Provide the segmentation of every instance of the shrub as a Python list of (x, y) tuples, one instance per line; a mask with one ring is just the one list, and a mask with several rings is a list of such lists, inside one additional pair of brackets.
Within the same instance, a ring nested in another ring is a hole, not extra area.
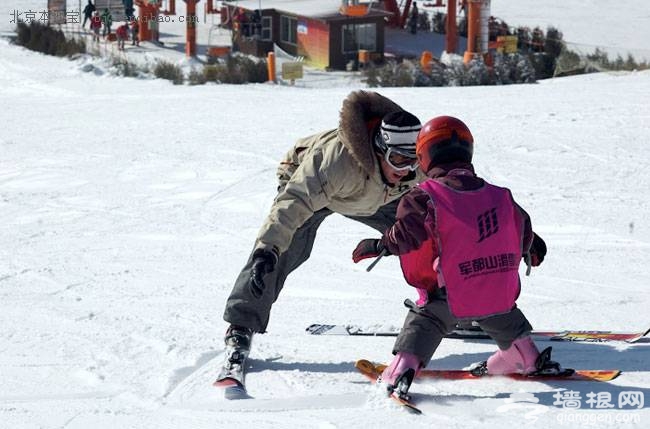
[(616, 70), (614, 71), (623, 70), (627, 71), (640, 70), (644, 70), (649, 68), (649, 64), (645, 61), (638, 63), (630, 53), (627, 56), (625, 60), (621, 55), (617, 55), (617, 57), (614, 61), (610, 61), (606, 52), (598, 48), (591, 54), (586, 55), (586, 70), (587, 72), (595, 70), (599, 71)]
[(262, 59), (258, 60), (254, 60), (245, 55), (232, 55), (226, 58), (225, 63), (221, 63), (208, 65), (203, 68), (203, 77), (208, 81), (231, 84), (262, 83), (268, 81), (268, 76), (266, 60)]
[(514, 54), (513, 59), (514, 63), (513, 74), (514, 83), (535, 83), (537, 79), (537, 76), (535, 72), (535, 69), (529, 57), (524, 55)]
[[(448, 81), (446, 73), (446, 68), (443, 64), (438, 62), (432, 63), (430, 73), (422, 73), (425, 75), (428, 82), (428, 86), (440, 87), (448, 85)], [(421, 80), (422, 81), (426, 80), (423, 77)]]
[(188, 76), (188, 83), (191, 85), (201, 85), (206, 83), (207, 81), (204, 71), (200, 71), (194, 68), (193, 67)]
[(125, 58), (118, 57), (114, 56), (112, 59), (112, 64), (118, 76), (131, 77), (138, 77), (142, 71), (138, 66), (130, 62)]
[(558, 76), (576, 74), (581, 74), (586, 72), (585, 65), (583, 59), (577, 53), (565, 48), (557, 59), (556, 61), (555, 74), (553, 75)]
[(229, 83), (233, 83), (237, 84), (242, 83), (262, 83), (267, 81), (268, 75), (267, 65), (265, 60), (254, 60), (247, 56), (241, 55), (235, 55), (228, 57), (226, 65), (228, 76)]
[(417, 70), (415, 66), (409, 61), (398, 62), (394, 60), (388, 60), (383, 66), (379, 67), (375, 70), (376, 76), (375, 80), (376, 86), (385, 87), (412, 87), (415, 83), (415, 77)]
[(588, 61), (597, 65), (603, 68), (607, 69), (610, 67), (609, 62), (608, 56), (606, 52), (596, 48), (593, 54), (588, 54), (587, 59)]
[(203, 71), (204, 79), (208, 82), (218, 82), (219, 80), (219, 71), (220, 67), (217, 65), (208, 65), (204, 66)]
[(157, 62), (154, 68), (154, 75), (158, 78), (166, 79), (171, 81), (174, 85), (178, 85), (183, 84), (184, 78), (183, 71), (179, 66), (169, 62), (163, 60), (158, 62)]
[(428, 72), (422, 69), (419, 64), (406, 60), (399, 64), (394, 60), (388, 61), (381, 67), (370, 67), (364, 71), (366, 78), (366, 83), (371, 87), (386, 87), (409, 86), (427, 87), (438, 86), (463, 86), (532, 83), (536, 82), (535, 70), (528, 55), (517, 53), (513, 54), (499, 54), (495, 56), (494, 67), (490, 70), (482, 60), (474, 60), (467, 65), (457, 56), (451, 56), (447, 65), (437, 62), (431, 62), (431, 68)]
[(38, 21), (34, 20), (29, 25), (23, 22), (18, 22), (15, 31), (17, 35), (15, 42), (19, 45), (23, 46), (31, 50), (54, 56), (71, 56), (77, 54), (86, 52), (86, 46), (84, 40), (80, 39), (67, 39), (61, 30), (57, 30)]
[(378, 70), (374, 63), (370, 63), (363, 71), (365, 77), (365, 81), (368, 86), (372, 88), (375, 88), (379, 86)]
[(480, 60), (472, 60), (465, 68), (464, 72), (460, 75), (461, 79), (461, 85), (464, 86), (487, 85), (493, 83), (490, 76), (490, 73), (484, 61)]

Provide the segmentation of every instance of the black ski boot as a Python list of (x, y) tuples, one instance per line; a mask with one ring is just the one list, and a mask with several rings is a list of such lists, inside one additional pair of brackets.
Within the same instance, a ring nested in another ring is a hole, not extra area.
[(225, 345), (225, 357), (219, 374), (214, 386), (226, 388), (226, 397), (230, 399), (236, 399), (246, 397), (245, 382), (246, 360), (250, 351), (253, 333), (250, 329), (244, 327), (231, 325), (226, 332), (224, 339)]
[(552, 347), (547, 347), (540, 353), (536, 360), (535, 365), (538, 370), (528, 375), (543, 376), (569, 376), (573, 374), (575, 370), (567, 368), (563, 368), (558, 362), (551, 360), (551, 355)]
[(251, 329), (239, 326), (231, 325), (227, 330), (224, 339), (225, 344), (227, 349), (231, 348), (246, 352), (248, 354), (251, 345), (253, 333)]
[(411, 367), (397, 379), (395, 387), (393, 388), (393, 392), (400, 398), (407, 401), (411, 401), (410, 395), (408, 395), (408, 391), (415, 377), (415, 371)]

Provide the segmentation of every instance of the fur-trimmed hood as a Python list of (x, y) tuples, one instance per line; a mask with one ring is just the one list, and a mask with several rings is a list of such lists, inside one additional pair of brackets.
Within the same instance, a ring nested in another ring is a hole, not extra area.
[(387, 113), (404, 110), (396, 103), (378, 93), (359, 90), (349, 94), (344, 101), (340, 113), (340, 119), (338, 131), (339, 139), (350, 152), (353, 157), (368, 174), (373, 174), (375, 169), (374, 150), (372, 140), (373, 132)]

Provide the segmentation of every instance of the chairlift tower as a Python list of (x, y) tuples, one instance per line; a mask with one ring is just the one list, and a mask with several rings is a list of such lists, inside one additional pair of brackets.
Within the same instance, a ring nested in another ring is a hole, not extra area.
[(468, 13), (467, 16), (468, 34), (467, 41), (467, 49), (464, 55), (464, 61), (466, 64), (476, 58), (480, 58), (487, 59), (488, 52), (489, 32), (489, 28), (490, 6), (491, 0), (467, 0)]

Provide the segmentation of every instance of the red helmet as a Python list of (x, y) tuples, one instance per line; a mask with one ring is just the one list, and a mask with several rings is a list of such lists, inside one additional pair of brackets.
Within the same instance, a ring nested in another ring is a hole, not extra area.
[(453, 162), (471, 162), (473, 151), (473, 137), (468, 127), (460, 120), (454, 117), (448, 116), (440, 116), (430, 120), (423, 125), (417, 137), (416, 146), (416, 154), (420, 165), (423, 171), (427, 172), (435, 165)]

